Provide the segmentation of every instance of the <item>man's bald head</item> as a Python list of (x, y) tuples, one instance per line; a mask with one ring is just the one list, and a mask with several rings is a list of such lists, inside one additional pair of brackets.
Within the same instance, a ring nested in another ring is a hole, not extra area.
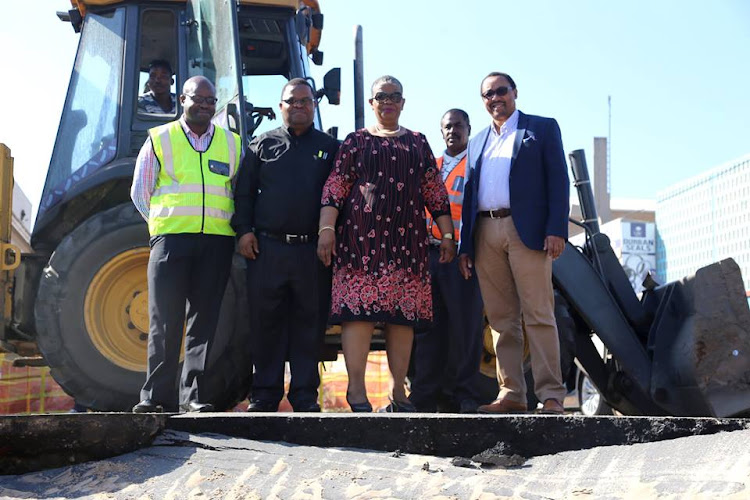
[(201, 135), (206, 131), (215, 112), (216, 106), (216, 92), (213, 83), (207, 78), (203, 76), (195, 76), (188, 79), (183, 86), (183, 92), (180, 96), (180, 101), (183, 107), (183, 114), (188, 125), (196, 134)]
[(205, 87), (205, 88), (210, 90), (214, 96), (216, 92), (214, 84), (207, 78), (203, 76), (199, 75), (190, 78), (186, 80), (183, 86), (182, 93), (185, 94), (194, 94), (197, 89)]

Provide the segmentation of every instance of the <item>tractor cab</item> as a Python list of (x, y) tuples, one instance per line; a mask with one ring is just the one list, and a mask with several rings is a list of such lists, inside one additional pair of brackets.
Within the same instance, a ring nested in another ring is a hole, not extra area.
[[(241, 135), (244, 146), (255, 135), (281, 124), (275, 115), (282, 86), (291, 78), (299, 77), (311, 80), (308, 59), (322, 64), (322, 54), (318, 49), (323, 18), (316, 0), (205, 0), (173, 1), (71, 0), (75, 9), (57, 15), (70, 23), (82, 34), (32, 237), (32, 244), (37, 250), (49, 251), (83, 218), (104, 208), (125, 201), (135, 159), (147, 136), (148, 129), (178, 118), (182, 112), (179, 97), (183, 83), (192, 76), (203, 75), (215, 82), (218, 100), (215, 122)], [(324, 88), (317, 91), (318, 97), (327, 96), (331, 104), (337, 104), (340, 87), (340, 71), (335, 69), (326, 74)], [(321, 128), (321, 119), (317, 114), (314, 125)]]

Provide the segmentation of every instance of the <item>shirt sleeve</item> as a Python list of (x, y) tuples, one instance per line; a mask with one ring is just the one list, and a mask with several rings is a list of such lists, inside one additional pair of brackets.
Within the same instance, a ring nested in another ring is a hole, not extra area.
[(254, 230), (254, 209), (259, 183), (259, 178), (260, 160), (257, 154), (258, 141), (254, 140), (250, 144), (244, 155), (239, 171), (236, 177), (236, 185), (234, 190), (235, 212), (232, 218), (232, 226), (239, 237)]
[(421, 142), (423, 151), (422, 157), (424, 164), (423, 173), (421, 181), (421, 185), (426, 207), (435, 219), (440, 216), (450, 214), (450, 208), (448, 194), (439, 171), (438, 170), (434, 156), (424, 136), (420, 134), (416, 141)]
[(357, 151), (355, 137), (355, 133), (350, 133), (337, 151), (333, 168), (323, 188), (321, 202), (321, 206), (332, 206), (340, 210), (358, 176), (356, 168), (357, 162), (356, 163)]
[(231, 180), (231, 184), (233, 193), (236, 191), (239, 175), (239, 173), (242, 167), (246, 153), (244, 149), (241, 149), (240, 154), (239, 166), (236, 170)]
[(133, 202), (136, 208), (145, 220), (149, 221), (150, 201), (156, 182), (160, 167), (159, 163), (155, 155), (150, 136), (144, 143), (137, 157), (133, 177), (130, 194)]

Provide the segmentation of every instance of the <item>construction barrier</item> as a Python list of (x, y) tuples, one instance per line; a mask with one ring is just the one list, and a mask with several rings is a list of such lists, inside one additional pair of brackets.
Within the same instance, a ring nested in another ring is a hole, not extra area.
[(64, 392), (62, 388), (56, 383), (49, 373), (49, 367), (13, 367), (13, 355), (5, 354), (0, 354), (0, 414), (18, 414), (64, 412), (71, 410), (74, 404), (74, 400)]
[[(48, 367), (13, 367), (13, 355), (0, 354), (0, 414), (54, 413), (70, 411), (74, 405), (74, 399), (66, 394), (50, 375)], [(347, 375), (343, 355), (339, 353), (337, 361), (320, 363), (321, 385), (319, 391), (319, 403), (324, 412), (349, 412), (349, 406), (346, 401)], [(369, 400), (375, 410), (388, 405), (391, 384), (386, 355), (382, 350), (369, 353), (366, 374), (366, 385)], [(279, 411), (293, 411), (286, 397), (280, 404)], [(285, 392), (288, 391), (291, 377), (287, 363), (285, 378)], [(247, 406), (247, 401), (243, 401), (233, 411), (244, 411)]]
[[(321, 363), (323, 369), (321, 373), (320, 403), (323, 411), (349, 411), (349, 406), (346, 400), (346, 392), (348, 379), (343, 354), (339, 354), (337, 360), (333, 362)], [(391, 380), (385, 351), (375, 351), (368, 355), (366, 374), (366, 385), (368, 398), (374, 409), (376, 410), (389, 404), (389, 399)]]
[[(319, 363), (321, 384), (319, 388), (319, 403), (323, 412), (345, 412), (350, 411), (346, 398), (346, 392), (348, 380), (343, 354), (339, 353), (336, 361)], [(382, 351), (372, 351), (368, 356), (366, 375), (366, 383), (368, 398), (375, 410), (388, 405), (391, 381), (387, 361), (386, 353)], [(293, 412), (292, 406), (285, 397), (279, 405), (279, 412)], [(285, 395), (288, 391), (291, 377), (288, 363), (285, 368)], [(233, 409), (238, 412), (243, 411), (247, 408), (248, 401), (243, 401)]]

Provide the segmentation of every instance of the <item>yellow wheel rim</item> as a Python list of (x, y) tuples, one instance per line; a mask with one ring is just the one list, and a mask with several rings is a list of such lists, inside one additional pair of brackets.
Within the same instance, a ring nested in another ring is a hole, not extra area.
[(96, 273), (87, 290), (84, 305), (84, 319), (87, 332), (98, 351), (114, 364), (128, 370), (145, 372), (147, 361), (147, 346), (149, 326), (148, 305), (147, 272), (149, 253), (149, 247), (140, 247), (120, 253), (102, 266)]
[(480, 363), (480, 373), (489, 378), (496, 378), (496, 367), (495, 344), (492, 334), (492, 330), (485, 317), (485, 326), (483, 332), (483, 351)]

